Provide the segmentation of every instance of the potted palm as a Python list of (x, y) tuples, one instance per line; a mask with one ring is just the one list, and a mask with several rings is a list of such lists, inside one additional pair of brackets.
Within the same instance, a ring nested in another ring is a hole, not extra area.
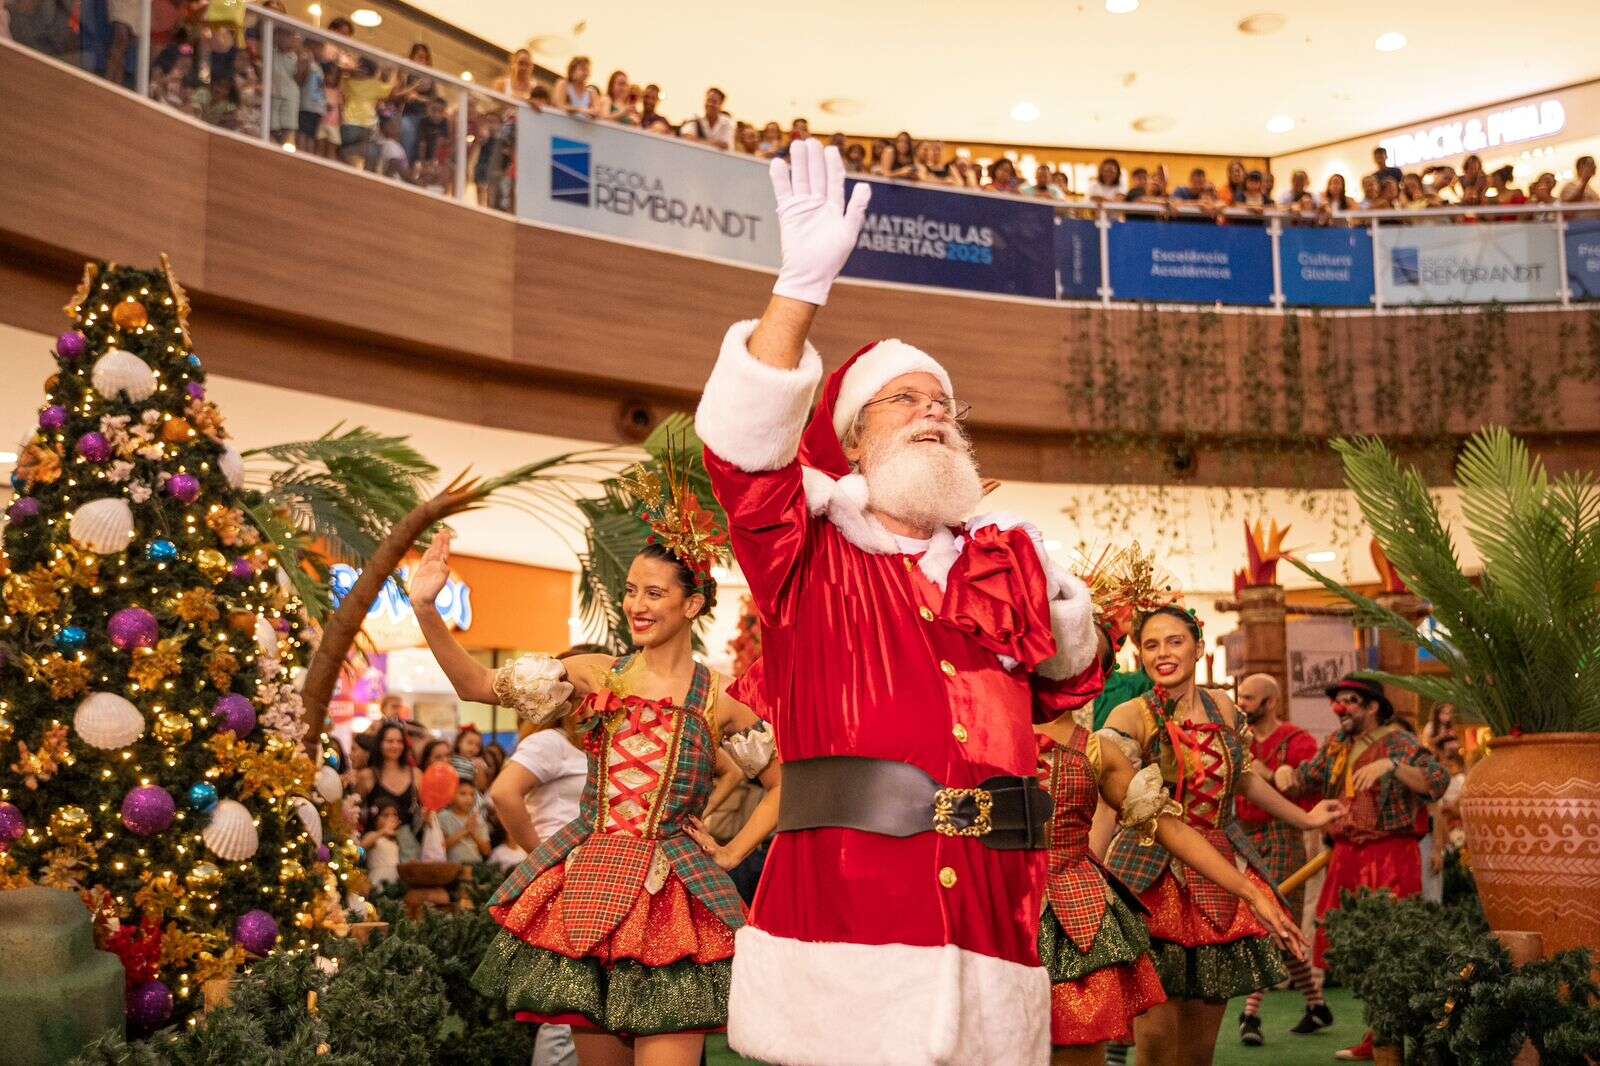
[(1428, 636), (1402, 616), (1304, 566), (1300, 567), (1355, 607), (1357, 624), (1385, 628), (1427, 651), (1448, 669), (1445, 676), (1403, 676), (1374, 672), (1371, 678), (1455, 706), (1464, 718), (1490, 727), (1492, 755), (1470, 772), (1461, 805), (1472, 867), (1490, 925), (1497, 930), (1538, 931), (1548, 952), (1600, 943), (1600, 485), (1590, 471), (1552, 477), (1524, 443), (1502, 428), (1490, 427), (1470, 437), (1455, 469), (1465, 527), (1483, 562), (1477, 580), (1462, 572), (1452, 534), (1417, 470), (1403, 468), (1378, 439), (1335, 441), (1347, 480), (1380, 546), (1406, 584), (1429, 602), (1440, 631)]

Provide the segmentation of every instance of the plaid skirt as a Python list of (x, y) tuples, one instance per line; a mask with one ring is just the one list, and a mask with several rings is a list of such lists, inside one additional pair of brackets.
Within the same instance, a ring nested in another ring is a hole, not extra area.
[(610, 934), (584, 952), (571, 943), (564, 909), (570, 889), (566, 864), (558, 864), (543, 872), (515, 901), (489, 909), (502, 928), (473, 979), (474, 988), (504, 1002), (519, 1018), (628, 1035), (641, 1035), (718, 1030), (726, 1026), (734, 931), (696, 898), (676, 872), (670, 872), (657, 893), (641, 890)]
[[(1284, 962), (1266, 929), (1248, 906), (1240, 902), (1227, 929), (1218, 929), (1202, 912), (1169, 866), (1139, 897), (1149, 912), (1148, 925), (1155, 965), (1168, 998), (1222, 1001), (1274, 986), (1288, 977)], [(1263, 880), (1252, 870), (1245, 875), (1265, 888)]]

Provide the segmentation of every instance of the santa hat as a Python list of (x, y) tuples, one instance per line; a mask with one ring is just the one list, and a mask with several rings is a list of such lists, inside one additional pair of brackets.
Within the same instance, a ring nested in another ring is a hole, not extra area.
[(837, 379), (838, 389), (832, 411), (832, 425), (837, 436), (843, 438), (854, 423), (862, 408), (882, 389), (895, 378), (912, 373), (927, 373), (937, 378), (947, 396), (953, 393), (949, 376), (943, 367), (930, 355), (897, 339), (886, 339), (860, 349), (830, 380), (829, 389)]

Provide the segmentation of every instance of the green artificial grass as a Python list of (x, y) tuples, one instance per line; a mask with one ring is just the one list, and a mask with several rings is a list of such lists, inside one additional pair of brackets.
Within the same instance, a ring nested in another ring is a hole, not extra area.
[[(1335, 1018), (1334, 1026), (1313, 1036), (1295, 1036), (1286, 1031), (1302, 1017), (1304, 999), (1294, 991), (1272, 992), (1264, 1000), (1262, 1015), (1266, 1043), (1260, 1047), (1245, 1047), (1237, 1041), (1237, 1019), (1243, 1008), (1243, 999), (1231, 1003), (1219, 1035), (1213, 1066), (1329, 1066), (1337, 1050), (1359, 1043), (1364, 1034), (1361, 1008), (1347, 989), (1333, 989), (1326, 994)], [(761, 1066), (754, 1060), (745, 1059), (729, 1051), (724, 1036), (711, 1036), (707, 1045), (707, 1066)], [(1132, 1064), (1137, 1056), (1129, 1055)]]

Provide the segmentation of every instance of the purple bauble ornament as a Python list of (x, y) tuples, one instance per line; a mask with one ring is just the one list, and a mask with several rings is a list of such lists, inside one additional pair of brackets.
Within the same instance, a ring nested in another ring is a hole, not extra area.
[(277, 942), (279, 933), (277, 921), (266, 911), (257, 909), (249, 911), (240, 916), (235, 925), (234, 934), (235, 941), (248, 952), (255, 955), (265, 955), (270, 952)]
[(60, 430), (67, 423), (68, 411), (63, 405), (53, 405), (44, 409), (40, 414), (38, 421), (40, 428), (51, 431)]
[(121, 815), (124, 825), (134, 834), (144, 837), (152, 836), (167, 829), (173, 822), (176, 808), (172, 796), (163, 788), (152, 785), (133, 788), (126, 794), (121, 807)]
[[(316, 850), (316, 855), (319, 862), (326, 863), (331, 861), (332, 855), (331, 849), (326, 845), (319, 845)], [(20, 836), (20, 824), (18, 833)]]
[(128, 1019), (138, 1030), (149, 1031), (160, 1027), (170, 1019), (173, 1009), (173, 995), (169, 988), (160, 980), (148, 980), (137, 985), (127, 993), (126, 1002)]
[(166, 493), (186, 504), (192, 503), (200, 496), (201, 488), (199, 480), (192, 475), (186, 474), (177, 474), (170, 478), (165, 486)]
[(38, 516), (40, 512), (40, 505), (38, 500), (32, 497), (18, 497), (10, 506), (7, 511), (9, 518), (15, 522), (27, 521)]
[(158, 639), (159, 629), (157, 620), (152, 613), (142, 608), (125, 608), (112, 615), (107, 624), (107, 632), (114, 646), (120, 650), (128, 650), (153, 647)]
[(0, 802), (0, 850), (3, 850), (22, 836), (25, 831), (25, 822), (22, 814), (16, 806), (8, 802)]
[(111, 445), (103, 435), (95, 430), (85, 434), (78, 439), (75, 448), (78, 455), (87, 460), (94, 463), (105, 463), (111, 459), (113, 452)]
[(59, 357), (67, 361), (75, 361), (82, 358), (87, 348), (87, 341), (85, 335), (78, 331), (74, 330), (59, 335), (56, 347), (56, 351)]
[(233, 578), (243, 581), (248, 581), (254, 578), (255, 571), (249, 560), (241, 557), (235, 560), (230, 567), (230, 573)]
[(218, 730), (232, 733), (241, 738), (250, 734), (256, 726), (256, 714), (250, 700), (243, 695), (232, 693), (222, 697), (215, 702), (212, 709), (212, 716), (218, 720)]
[(203, 400), (205, 396), (205, 386), (199, 382), (189, 382), (186, 386), (186, 394), (191, 398), (195, 400)]

